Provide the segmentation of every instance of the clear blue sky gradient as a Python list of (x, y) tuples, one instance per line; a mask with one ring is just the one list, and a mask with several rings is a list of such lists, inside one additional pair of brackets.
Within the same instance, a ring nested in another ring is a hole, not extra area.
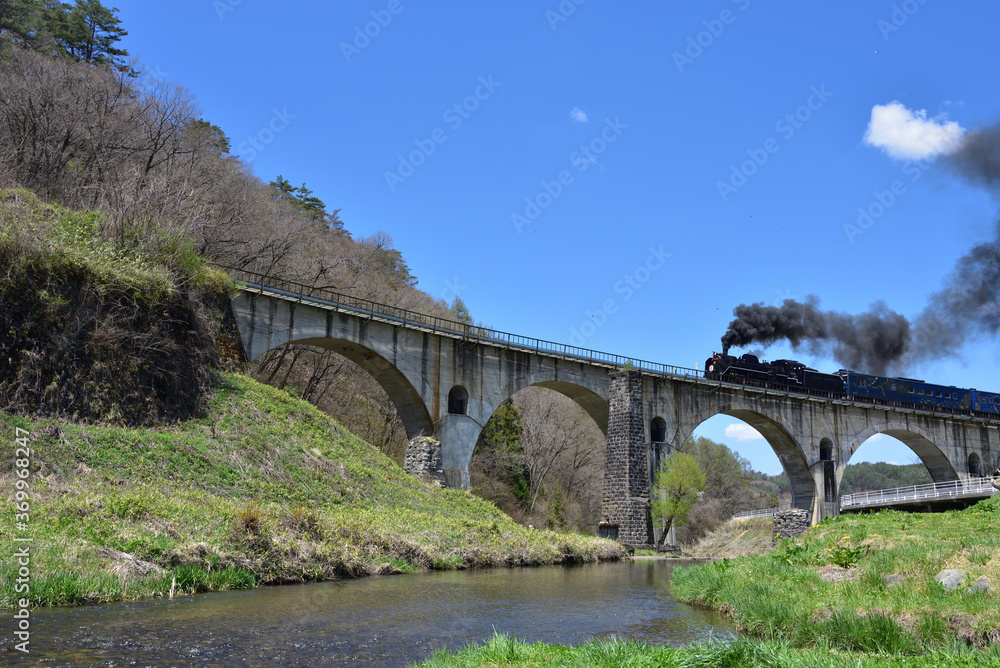
[[(687, 3), (564, 1), (470, 3), (453, 1), (265, 2), (206, 0), (160, 3), (117, 0), (129, 50), (153, 72), (187, 86), (196, 95), (205, 119), (221, 126), (261, 178), (306, 182), (360, 238), (382, 229), (391, 235), (425, 291), (450, 301), (458, 291), (476, 319), (503, 330), (681, 366), (700, 365), (718, 345), (736, 304), (817, 295), (823, 307), (854, 314), (879, 299), (909, 317), (918, 313), (964, 251), (989, 235), (998, 215), (997, 203), (934, 163), (915, 171), (862, 142), (873, 106), (896, 101), (975, 129), (998, 121), (999, 5), (985, 0), (846, 0), (835, 3), (768, 3), (752, 0)], [(913, 374), (941, 383), (1000, 390), (996, 342), (979, 340), (959, 358), (936, 361)], [(700, 432), (728, 443), (760, 470), (779, 472), (778, 460), (763, 441), (741, 442), (723, 436), (727, 418), (708, 422)], [(864, 233), (850, 240), (844, 229), (898, 179), (906, 189)], [(912, 461), (908, 449), (869, 442), (854, 459)], [(766, 356), (799, 358), (822, 370), (837, 370), (836, 362), (775, 345)], [(753, 174), (723, 197), (717, 184), (754, 155)]]

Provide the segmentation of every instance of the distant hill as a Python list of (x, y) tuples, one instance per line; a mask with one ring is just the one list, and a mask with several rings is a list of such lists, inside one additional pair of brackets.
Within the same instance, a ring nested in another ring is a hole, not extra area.
[(862, 463), (846, 466), (840, 489), (841, 495), (880, 489), (887, 489), (905, 486), (925, 484), (933, 482), (929, 472), (922, 463), (903, 465), (899, 465), (881, 462), (877, 463)]

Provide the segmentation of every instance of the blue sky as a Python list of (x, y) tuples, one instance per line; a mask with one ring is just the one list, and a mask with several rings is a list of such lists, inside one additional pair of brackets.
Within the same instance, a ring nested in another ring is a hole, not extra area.
[[(864, 140), (874, 107), (898, 101), (918, 122), (973, 131), (999, 120), (1000, 93), (995, 74), (1000, 52), (995, 33), (1000, 7), (984, 0), (845, 0), (835, 3), (766, 3), (756, 0), (668, 3), (577, 0), (500, 3), (394, 0), (268, 3), (245, 0), (185, 0), (169, 3), (117, 0), (129, 50), (153, 72), (191, 88), (208, 120), (222, 127), (261, 178), (305, 182), (340, 215), (356, 238), (382, 230), (390, 234), (425, 291), (449, 300), (458, 292), (476, 318), (498, 329), (681, 366), (700, 365), (718, 345), (737, 304), (817, 296), (825, 308), (854, 314), (879, 299), (906, 316), (916, 315), (965, 249), (990, 235), (999, 209), (987, 194), (963, 183), (933, 159), (911, 164)], [(915, 375), (941, 383), (1000, 390), (996, 343), (978, 340), (961, 355), (914, 370)], [(778, 472), (778, 461), (764, 441), (740, 441), (724, 434), (730, 418), (708, 423), (702, 433), (728, 443), (761, 470)], [(908, 463), (913, 456), (905, 447), (868, 443), (855, 458)], [(766, 357), (793, 357), (832, 372), (837, 362), (774, 345)], [(866, 229), (852, 229), (862, 211), (891, 199)]]

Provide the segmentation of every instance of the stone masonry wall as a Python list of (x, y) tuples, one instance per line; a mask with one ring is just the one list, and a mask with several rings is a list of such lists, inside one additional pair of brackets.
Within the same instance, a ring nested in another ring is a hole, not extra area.
[(642, 376), (637, 370), (611, 373), (609, 387), (609, 400), (610, 408), (606, 452), (605, 475), (602, 502), (602, 521), (618, 526), (618, 541), (636, 547), (651, 544), (653, 539), (651, 516), (649, 506), (650, 495), (642, 401)]
[(440, 441), (424, 436), (418, 436), (411, 440), (405, 452), (404, 467), (405, 471), (423, 481), (443, 487), (445, 482), (443, 470), (442, 451), (442, 445)]
[(779, 539), (792, 538), (800, 536), (810, 527), (810, 513), (805, 510), (797, 508), (792, 508), (778, 511), (774, 517), (772, 535), (772, 547), (776, 544)]

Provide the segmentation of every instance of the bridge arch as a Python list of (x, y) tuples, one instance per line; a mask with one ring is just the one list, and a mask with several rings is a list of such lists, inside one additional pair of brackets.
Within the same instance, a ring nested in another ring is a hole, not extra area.
[(583, 385), (560, 381), (544, 381), (533, 383), (528, 387), (541, 387), (555, 391), (565, 396), (581, 407), (594, 421), (603, 434), (607, 435), (609, 411), (609, 405), (608, 400)]
[(767, 415), (755, 409), (729, 405), (725, 405), (698, 412), (688, 418), (679, 426), (676, 443), (682, 444), (692, 437), (695, 430), (705, 421), (718, 415), (724, 415), (739, 419), (753, 427), (768, 443), (778, 458), (789, 480), (792, 494), (792, 506), (812, 512), (817, 493), (816, 484), (813, 473), (802, 449), (778, 412), (773, 415)]
[(484, 416), (484, 424), (503, 400), (512, 397), (522, 390), (531, 387), (540, 387), (558, 392), (578, 405), (593, 419), (603, 434), (607, 435), (610, 406), (608, 399), (582, 379), (568, 380), (558, 377), (565, 374), (535, 373), (512, 379), (493, 400), (493, 407), (489, 414)]
[(310, 337), (290, 340), (285, 345), (310, 345), (337, 353), (352, 361), (368, 373), (388, 395), (404, 425), (408, 438), (413, 438), (419, 435), (429, 435), (434, 433), (434, 424), (425, 404), (417, 390), (404, 373), (383, 356), (371, 348), (359, 343), (345, 339), (326, 337)]
[[(868, 439), (877, 434), (886, 434), (902, 442), (914, 452), (928, 470), (934, 482), (957, 481), (961, 476), (944, 451), (932, 441), (931, 436), (920, 425), (907, 423), (901, 421), (890, 420), (873, 423), (855, 436), (850, 442), (847, 450), (848, 456), (844, 463), (845, 467), (857, 451)], [(844, 473), (841, 467), (840, 476)]]

